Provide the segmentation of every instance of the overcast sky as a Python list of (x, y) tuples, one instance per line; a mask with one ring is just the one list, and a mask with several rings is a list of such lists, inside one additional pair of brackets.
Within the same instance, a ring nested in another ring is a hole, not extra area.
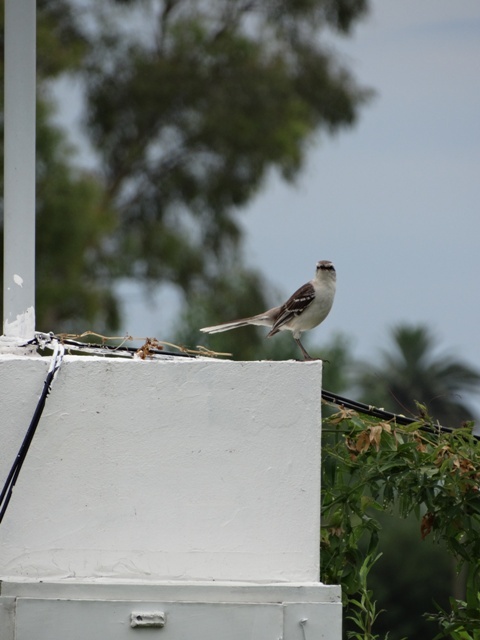
[(331, 259), (337, 267), (337, 296), (332, 312), (323, 325), (314, 331), (314, 337), (323, 343), (336, 330), (353, 336), (357, 354), (365, 357), (386, 344), (389, 328), (398, 323), (426, 323), (435, 331), (442, 346), (480, 369), (480, 302), (479, 298), (480, 252), (480, 2), (475, 0), (374, 0), (370, 16), (358, 26), (353, 37), (337, 44), (347, 62), (361, 82), (375, 89), (378, 95), (363, 111), (358, 125), (333, 139), (323, 138), (310, 155), (307, 169), (294, 189), (274, 178), (244, 215), (248, 259), (288, 294), (313, 275), (316, 259)]
[(338, 272), (337, 300), (329, 318), (315, 332), (321, 342), (338, 329), (352, 336), (362, 356), (386, 342), (388, 328), (399, 322), (426, 323), (435, 330), (441, 343), (480, 368), (479, 324), (480, 218), (480, 3), (475, 0), (401, 0), (375, 0), (370, 17), (357, 28), (354, 38), (341, 42), (341, 51), (359, 79), (377, 91), (376, 99), (364, 109), (358, 126), (333, 139), (323, 139), (311, 154), (306, 172), (293, 190), (274, 178), (244, 216), (249, 259), (288, 293), (312, 275), (316, 259), (332, 259)]
[[(356, 356), (372, 358), (380, 347), (387, 345), (388, 329), (398, 323), (425, 323), (435, 331), (441, 346), (480, 369), (480, 308), (478, 279), (480, 275), (480, 6), (479, 0), (373, 0), (371, 15), (356, 28), (353, 37), (334, 42), (360, 83), (376, 90), (376, 98), (363, 109), (357, 126), (333, 138), (322, 138), (312, 147), (305, 170), (294, 188), (272, 175), (261, 195), (241, 214), (245, 230), (247, 263), (260, 269), (269, 281), (287, 295), (313, 276), (316, 260), (329, 258), (336, 265), (338, 279), (336, 304), (326, 322), (311, 333), (315, 342), (324, 344), (338, 330), (352, 337)], [(128, 298), (124, 330), (137, 335), (164, 336), (169, 317), (164, 304), (146, 308), (139, 293)]]

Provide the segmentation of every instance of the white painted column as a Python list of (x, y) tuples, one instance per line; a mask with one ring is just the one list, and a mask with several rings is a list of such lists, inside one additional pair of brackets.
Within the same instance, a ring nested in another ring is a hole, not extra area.
[(36, 20), (35, 0), (5, 0), (5, 149), (4, 192), (4, 313), (3, 328), (6, 338), (31, 338), (35, 329), (34, 301), (35, 297), (35, 134), (36, 76), (35, 72)]

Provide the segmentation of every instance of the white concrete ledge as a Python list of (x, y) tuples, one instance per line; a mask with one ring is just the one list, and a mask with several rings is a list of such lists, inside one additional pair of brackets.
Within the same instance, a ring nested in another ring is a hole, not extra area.
[(102, 579), (83, 581), (68, 579), (60, 581), (23, 579), (11, 581), (7, 579), (0, 582), (0, 596), (25, 598), (117, 600), (124, 599), (153, 600), (165, 600), (181, 602), (260, 602), (264, 603), (289, 602), (322, 603), (341, 603), (341, 588), (336, 585), (326, 585), (319, 583), (274, 583), (256, 584), (248, 582), (173, 582), (147, 583), (143, 581), (133, 581)]
[[(0, 531), (1, 544), (0, 578), (71, 579), (108, 578), (153, 581), (199, 581), (317, 582), (319, 573), (321, 362), (236, 362), (181, 359), (165, 362), (67, 356), (56, 380)], [(49, 358), (0, 356), (1, 451), (0, 480), (3, 484), (32, 416), (48, 368)]]

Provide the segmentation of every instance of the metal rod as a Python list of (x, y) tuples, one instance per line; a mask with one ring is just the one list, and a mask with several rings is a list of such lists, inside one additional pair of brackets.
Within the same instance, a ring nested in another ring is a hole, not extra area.
[(30, 338), (35, 332), (35, 139), (36, 73), (36, 13), (35, 0), (5, 0), (5, 102), (4, 121), (5, 125), (4, 144), (5, 161), (4, 186), (4, 307), (3, 330), (6, 337), (19, 338)]

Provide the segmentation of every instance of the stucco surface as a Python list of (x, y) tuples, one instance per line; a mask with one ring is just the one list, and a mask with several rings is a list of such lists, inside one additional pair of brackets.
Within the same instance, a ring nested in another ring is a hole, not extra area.
[[(321, 363), (207, 361), (203, 360), (143, 361), (67, 356), (56, 380), (0, 530), (0, 577), (63, 578), (115, 577), (148, 580), (234, 580), (286, 582), (318, 581), (319, 559), (320, 422)], [(31, 418), (47, 371), (48, 358), (4, 357), (0, 358), (0, 482), (5, 480)]]

